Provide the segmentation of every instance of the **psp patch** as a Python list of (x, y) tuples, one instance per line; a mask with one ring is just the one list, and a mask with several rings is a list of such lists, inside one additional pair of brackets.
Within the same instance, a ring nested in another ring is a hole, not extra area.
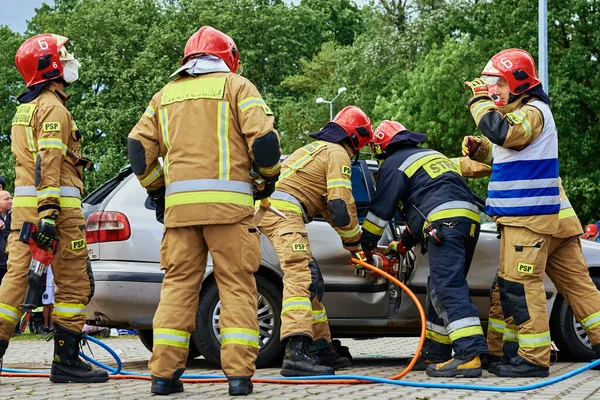
[(303, 243), (294, 243), (296, 244), (292, 244), (292, 251), (297, 252), (306, 252), (307, 250), (307, 245)]
[(86, 240), (84, 239), (78, 239), (80, 240), (75, 240), (71, 242), (72, 251), (73, 250), (78, 250), (82, 249), (86, 247)]
[(532, 274), (534, 269), (534, 265), (530, 264), (520, 263), (518, 263), (517, 270), (518, 272), (523, 273)]
[(351, 175), (351, 167), (349, 166), (344, 165), (343, 167), (342, 165), (342, 174), (347, 175)]
[(60, 132), (61, 128), (61, 123), (59, 122), (44, 122), (43, 124), (43, 128), (42, 128), (44, 132)]

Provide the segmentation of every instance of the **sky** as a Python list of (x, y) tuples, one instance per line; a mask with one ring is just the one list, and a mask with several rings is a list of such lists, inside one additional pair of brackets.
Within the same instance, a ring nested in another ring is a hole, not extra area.
[(55, 0), (0, 0), (0, 25), (8, 25), (11, 30), (21, 33), (25, 32), (27, 25), (26, 21), (31, 19), (35, 14), (35, 8), (39, 8), (44, 3), (52, 5)]

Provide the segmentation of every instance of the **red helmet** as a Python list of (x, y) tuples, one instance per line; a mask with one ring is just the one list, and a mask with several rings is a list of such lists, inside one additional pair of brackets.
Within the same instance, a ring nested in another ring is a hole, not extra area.
[(363, 111), (359, 107), (353, 106), (347, 106), (336, 115), (332, 122), (340, 126), (346, 133), (349, 137), (354, 150), (359, 151), (362, 147), (366, 145), (371, 141), (373, 134), (373, 129), (371, 121)]
[(584, 236), (586, 238), (594, 237), (597, 233), (598, 235), (598, 229), (596, 225), (594, 224), (590, 224), (586, 226)]
[(239, 64), (239, 53), (235, 43), (231, 37), (220, 31), (209, 26), (203, 26), (189, 38), (186, 44), (182, 64), (183, 65), (191, 58), (200, 54), (209, 54), (214, 55), (222, 59), (233, 73), (237, 71)]
[(394, 137), (399, 133), (408, 130), (400, 123), (395, 121), (385, 120), (384, 119), (374, 132), (373, 145), (373, 149), (376, 156), (380, 154), (384, 154), (387, 147)]
[(508, 49), (500, 52), (493, 56), (489, 61), (482, 72), (482, 76), (488, 85), (492, 85), (496, 84), (499, 78), (504, 78), (507, 82), (511, 93), (515, 95), (519, 95), (541, 83), (536, 74), (535, 62), (530, 54), (523, 50), (519, 49)]
[(63, 67), (60, 59), (69, 57), (64, 46), (69, 39), (60, 35), (50, 34), (40, 34), (27, 39), (19, 48), (16, 53), (15, 62), (17, 69), (23, 78), (28, 88), (36, 84), (52, 80), (63, 76)]

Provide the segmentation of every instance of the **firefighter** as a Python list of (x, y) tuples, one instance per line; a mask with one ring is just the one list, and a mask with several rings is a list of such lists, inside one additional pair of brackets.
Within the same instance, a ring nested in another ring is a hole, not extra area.
[(82, 169), (91, 165), (90, 161), (81, 155), (82, 136), (65, 104), (70, 96), (63, 90), (77, 79), (80, 63), (64, 48), (68, 38), (53, 34), (42, 34), (27, 39), (16, 52), (16, 66), (29, 90), (17, 97), (20, 104), (12, 121), (12, 148), (16, 161), (16, 173), (11, 228), (7, 249), (10, 254), (7, 273), (0, 287), (0, 360), (23, 313), (19, 308), (24, 299), (28, 285), (27, 274), (32, 256), (29, 244), (19, 241), (19, 233), (24, 221), (37, 222), (36, 246), (48, 248), (56, 236), (59, 240), (57, 252), (52, 263), (57, 289), (53, 314), (54, 328), (54, 359), (51, 370), (50, 380), (57, 383), (76, 382), (104, 382), (108, 380), (107, 372), (94, 368), (79, 358), (78, 352), (83, 335), (82, 330), (86, 317), (86, 307), (93, 294), (93, 279), (87, 257), (85, 234), (85, 223), (81, 207)]
[(439, 152), (416, 146), (426, 139), (426, 135), (409, 131), (398, 122), (385, 120), (375, 131), (373, 145), (375, 156), (382, 162), (379, 169), (378, 187), (363, 225), (362, 248), (368, 256), (377, 246), (387, 224), (398, 209), (404, 217), (406, 228), (402, 233), (400, 240), (391, 242), (386, 250), (403, 254), (420, 242), (429, 249), (430, 276), (428, 280), (426, 341), (415, 370), (425, 370), (430, 377), (476, 377), (481, 375), (480, 354), (486, 353), (487, 349), (477, 310), (470, 298), (466, 279), (480, 231), (478, 208), (468, 187), (452, 162)]
[(558, 144), (556, 127), (549, 107), (550, 101), (536, 75), (534, 59), (526, 52), (519, 49), (507, 49), (493, 56), (482, 71), (482, 77), (466, 84), (474, 92), (469, 104), (474, 121), (485, 137), (466, 137), (463, 144), (463, 154), (492, 165), (486, 213), (494, 217), (501, 233), (501, 256), (497, 284), (492, 299), (490, 344), (493, 355), (501, 355), (498, 333), (503, 333), (505, 359), (491, 367), (490, 371), (499, 376), (514, 377), (548, 377), (549, 371), (551, 338), (549, 329), (543, 278), (546, 271), (565, 299), (588, 334), (596, 352), (600, 357), (600, 312), (597, 307), (600, 300), (598, 292), (589, 276), (578, 237), (581, 232), (579, 222), (563, 190), (558, 173)]
[(153, 319), (153, 351), (149, 364), (152, 380), (151, 393), (163, 395), (183, 391), (183, 385), (179, 377), (183, 374), (189, 349), (190, 334), (194, 329), (200, 291), (209, 251), (212, 257), (215, 277), (222, 305), (219, 324), (221, 339), (221, 363), (229, 384), (229, 395), (247, 395), (254, 389), (251, 381), (259, 348), (259, 330), (257, 318), (257, 292), (254, 274), (258, 269), (261, 257), (259, 232), (253, 224), (254, 202), (250, 172), (252, 168), (266, 180), (265, 188), (259, 195), (266, 198), (274, 189), (280, 167), (280, 147), (272, 113), (253, 84), (236, 73), (240, 65), (239, 51), (231, 37), (209, 26), (203, 26), (190, 37), (186, 45), (181, 68), (174, 73), (177, 77), (154, 95), (140, 120), (128, 136), (128, 152), (133, 171), (156, 205), (156, 219), (165, 224), (161, 249), (161, 267), (165, 272), (158, 308)]
[(282, 171), (277, 187), (271, 198), (271, 203), (286, 215), (287, 219), (270, 212), (266, 214), (258, 226), (272, 243), (279, 257), (284, 274), (284, 285), (282, 311), (281, 341), (286, 347), (281, 374), (287, 376), (333, 375), (334, 369), (351, 365), (348, 358), (338, 356), (333, 347), (325, 308), (321, 302), (324, 289), (324, 285), (320, 270), (311, 254), (306, 224), (317, 214), (322, 214), (340, 236), (345, 249), (349, 250), (352, 256), (365, 260), (360, 245), (360, 232), (351, 184), (351, 158), (357, 155), (361, 148), (371, 141), (373, 131), (370, 120), (359, 107), (349, 106), (340, 111), (321, 131), (311, 135), (318, 140), (297, 150), (282, 163)]

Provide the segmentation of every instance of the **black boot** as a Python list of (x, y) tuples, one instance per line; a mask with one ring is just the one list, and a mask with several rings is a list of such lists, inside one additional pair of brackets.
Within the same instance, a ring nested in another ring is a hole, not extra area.
[(432, 358), (428, 358), (428, 357), (422, 354), (421, 354), (417, 360), (415, 364), (412, 369), (412, 371), (426, 371), (427, 367), (432, 364), (436, 364), (445, 362), (449, 360), (451, 358), (449, 358), (445, 360), (436, 360)]
[(347, 358), (339, 356), (333, 347), (332, 343), (328, 343), (326, 339), (322, 338), (312, 342), (310, 346), (310, 354), (316, 359), (317, 363), (323, 366), (328, 366), (337, 369), (351, 366), (351, 361)]
[(94, 368), (88, 363), (79, 358), (79, 353), (80, 344), (83, 338), (83, 334), (69, 330), (59, 325), (55, 324), (54, 345), (54, 359), (51, 370), (50, 381), (57, 383), (66, 383), (70, 382), (87, 383), (105, 382), (109, 380), (107, 371)]
[(510, 360), (507, 356), (502, 356), (499, 360), (489, 363), (487, 370), (491, 373), (494, 374), (496, 373), (498, 366), (503, 365), (508, 365), (510, 364)]
[(8, 341), (4, 340), (0, 340), (0, 374), (2, 373), (3, 359), (3, 357), (5, 353), (8, 346)]
[(168, 395), (172, 393), (179, 393), (184, 391), (183, 382), (179, 379), (182, 375), (185, 369), (181, 368), (175, 371), (172, 378), (161, 378), (153, 376), (152, 377), (151, 393), (158, 395)]
[(544, 367), (533, 364), (529, 362), (520, 356), (518, 356), (511, 359), (509, 364), (505, 365), (498, 365), (493, 373), (498, 376), (505, 377), (515, 377), (519, 378), (526, 377), (539, 377), (543, 378), (549, 376), (549, 367)]
[(307, 347), (310, 341), (309, 337), (299, 335), (290, 337), (286, 344), (285, 354), (280, 374), (283, 376), (303, 376), (326, 375), (334, 375), (335, 373), (333, 368), (325, 366), (319, 365), (316, 359), (309, 354)]
[(480, 354), (481, 365), (482, 369), (488, 370), (487, 369), (489, 368), (490, 364), (495, 363), (501, 361), (502, 357), (489, 353), (482, 353), (484, 354)]
[(240, 378), (228, 377), (229, 393), (230, 396), (234, 396), (247, 395), (253, 393), (253, 384), (249, 377)]

